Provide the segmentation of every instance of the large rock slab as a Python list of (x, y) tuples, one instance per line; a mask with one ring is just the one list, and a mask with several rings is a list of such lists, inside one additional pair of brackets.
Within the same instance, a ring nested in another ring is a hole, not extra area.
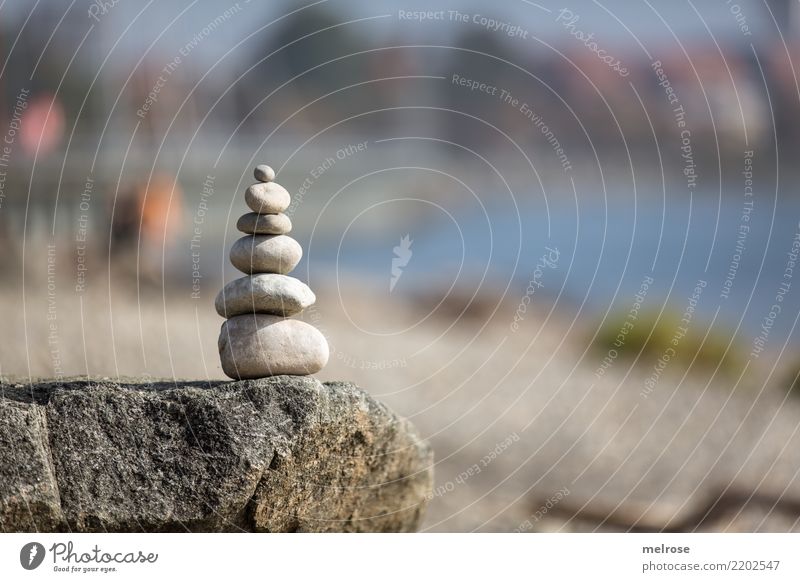
[(323, 384), (311, 377), (280, 376), (258, 380), (235, 382), (117, 382), (112, 380), (47, 382), (26, 385), (0, 382), (0, 532), (40, 531), (111, 532), (227, 531), (285, 532), (290, 531), (414, 531), (419, 525), (432, 485), (432, 452), (411, 425), (350, 383)]
[(52, 464), (46, 418), (43, 407), (21, 403), (0, 397), (0, 496), (0, 531), (6, 531), (5, 524), (14, 524), (13, 531), (51, 530), (63, 521), (57, 484)]

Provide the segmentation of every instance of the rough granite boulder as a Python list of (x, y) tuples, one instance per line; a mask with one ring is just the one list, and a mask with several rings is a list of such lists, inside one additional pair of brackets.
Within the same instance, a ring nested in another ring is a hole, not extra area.
[(432, 451), (409, 423), (350, 383), (322, 383), (310, 377), (282, 376), (237, 382), (132, 382), (71, 380), (25, 384), (0, 382), (0, 532), (62, 531), (93, 532), (245, 531), (268, 532), (382, 531), (407, 532), (418, 528), (432, 484)]

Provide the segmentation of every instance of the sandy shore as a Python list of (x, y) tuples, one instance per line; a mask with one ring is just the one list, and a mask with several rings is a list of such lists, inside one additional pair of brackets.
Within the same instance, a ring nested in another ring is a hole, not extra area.
[[(332, 347), (331, 359), (320, 380), (350, 379), (414, 422), (436, 451), (436, 485), (424, 529), (434, 531), (503, 531), (669, 529), (799, 531), (800, 404), (760, 371), (742, 379), (705, 378), (668, 371), (653, 392), (641, 395), (648, 371), (618, 361), (604, 376), (596, 378), (597, 356), (586, 351), (586, 329), (545, 305), (530, 309), (516, 331), (511, 329), (516, 303), (484, 297), (458, 318), (464, 304), (449, 298), (436, 310), (437, 298), (423, 302), (387, 295), (387, 291), (364, 285), (341, 288), (317, 282), (318, 303), (303, 316), (326, 334)], [(150, 376), (155, 378), (222, 379), (216, 343), (221, 320), (213, 310), (213, 292), (192, 300), (190, 289), (136, 288), (135, 282), (109, 284), (95, 272), (92, 284), (79, 295), (67, 281), (28, 280), (24, 294), (19, 284), (0, 289), (0, 321), (4, 322), (4, 341), (0, 343), (0, 375), (18, 377), (87, 376)]]

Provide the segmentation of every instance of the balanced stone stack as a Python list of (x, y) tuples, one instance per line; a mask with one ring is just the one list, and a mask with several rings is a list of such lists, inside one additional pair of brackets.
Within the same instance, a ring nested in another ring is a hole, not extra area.
[(235, 242), (230, 253), (231, 264), (247, 275), (227, 284), (217, 296), (215, 306), (218, 313), (227, 319), (222, 326), (218, 344), (224, 373), (233, 379), (252, 379), (284, 374), (305, 375), (316, 373), (324, 367), (330, 355), (327, 341), (319, 330), (305, 322), (288, 318), (298, 314), (315, 302), (315, 295), (307, 285), (288, 275), (302, 258), (302, 249), (298, 242), (286, 234), (293, 228), (290, 219), (283, 213), (292, 202), (286, 189), (274, 182), (275, 172), (270, 166), (258, 165), (255, 170), (256, 183), (247, 188), (244, 199), (252, 211), (238, 219), (237, 228), (246, 235)]

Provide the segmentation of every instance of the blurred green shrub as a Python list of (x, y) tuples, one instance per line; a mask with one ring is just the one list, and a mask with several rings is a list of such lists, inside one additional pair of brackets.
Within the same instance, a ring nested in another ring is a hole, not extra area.
[(745, 361), (740, 347), (736, 341), (731, 342), (732, 334), (716, 326), (710, 331), (705, 323), (695, 318), (687, 326), (678, 313), (666, 310), (660, 315), (656, 312), (641, 312), (634, 321), (625, 313), (612, 314), (607, 317), (592, 343), (592, 350), (602, 358), (617, 360), (636, 361), (636, 366), (653, 367), (661, 360), (668, 360), (670, 368), (682, 371), (689, 369), (693, 373), (707, 372), (736, 377), (740, 373)]
[(782, 386), (786, 386), (789, 393), (790, 397), (800, 399), (800, 362), (794, 362), (789, 368), (788, 372), (782, 377)]

